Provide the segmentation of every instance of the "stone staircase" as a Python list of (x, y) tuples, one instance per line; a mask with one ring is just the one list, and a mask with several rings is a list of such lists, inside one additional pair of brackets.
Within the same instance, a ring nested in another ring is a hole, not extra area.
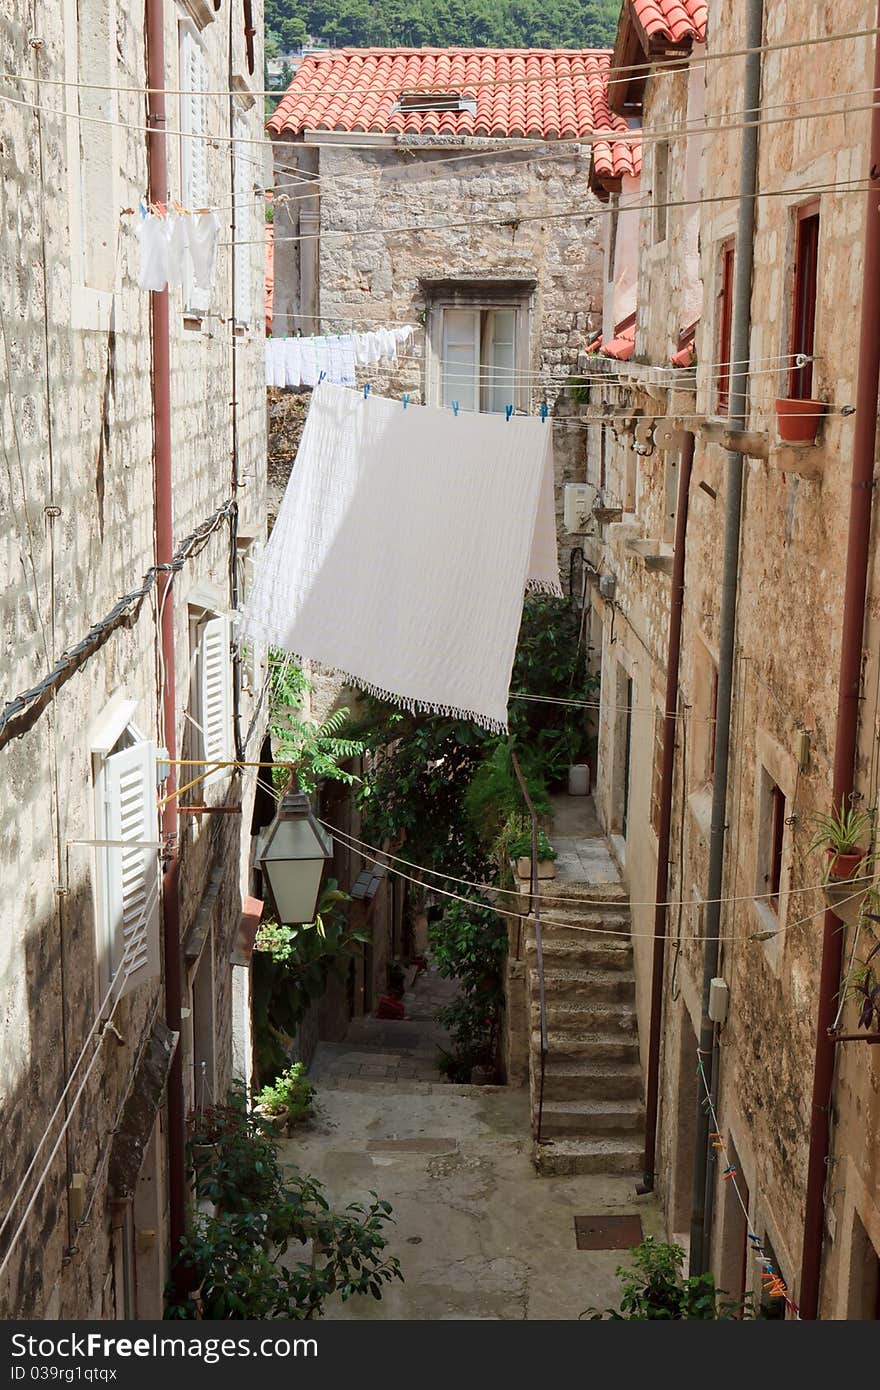
[[(621, 884), (550, 883), (546, 884), (547, 893), (607, 899), (607, 906), (598, 907), (561, 901), (547, 903), (542, 910), (542, 934), (548, 1037), (542, 1120), (542, 1144), (535, 1143), (535, 1164), (542, 1175), (609, 1173), (635, 1173), (641, 1170), (644, 1136), (643, 1090), (638, 1045), (629, 911), (625, 891)], [(541, 1056), (539, 990), (533, 919), (526, 919), (525, 945), (530, 1019), (529, 1070), (533, 1133), (537, 1133)], [(572, 926), (557, 926), (546, 918), (563, 919)]]

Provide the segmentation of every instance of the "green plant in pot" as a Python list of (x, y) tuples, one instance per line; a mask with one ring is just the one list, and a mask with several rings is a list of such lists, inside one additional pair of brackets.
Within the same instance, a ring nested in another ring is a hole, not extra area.
[(809, 852), (825, 850), (826, 862), (824, 881), (824, 896), (829, 907), (848, 925), (857, 925), (870, 884), (870, 870), (877, 857), (867, 849), (873, 832), (873, 821), (868, 812), (842, 807), (830, 815), (820, 814), (814, 817), (815, 830), (809, 845)]
[(276, 1132), (280, 1134), (309, 1115), (314, 1095), (314, 1088), (305, 1073), (305, 1065), (298, 1061), (278, 1076), (274, 1082), (264, 1086), (255, 1099), (255, 1109)]
[[(530, 829), (523, 832), (512, 841), (509, 848), (511, 857), (515, 862), (518, 878), (529, 879), (531, 875), (532, 835)], [(539, 830), (537, 839), (538, 878), (555, 878), (555, 862), (558, 852), (551, 846), (545, 831)]]

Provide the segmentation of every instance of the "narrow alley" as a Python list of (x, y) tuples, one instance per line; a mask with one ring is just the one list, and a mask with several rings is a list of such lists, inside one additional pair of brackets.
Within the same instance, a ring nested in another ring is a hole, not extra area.
[[(330, 1301), (324, 1316), (331, 1319), (576, 1319), (588, 1306), (612, 1307), (619, 1298), (615, 1273), (630, 1246), (659, 1230), (659, 1215), (652, 1197), (635, 1198), (634, 1178), (618, 1175), (538, 1178), (532, 1158), (528, 1091), (500, 1086), (449, 1085), (442, 1080), (436, 1064), (444, 1034), (432, 1021), (436, 1005), (451, 996), (449, 987), (430, 973), (420, 975), (406, 998), (408, 1020), (396, 1023), (367, 1019), (354, 1024), (345, 1044), (320, 1044), (310, 1071), (317, 1088), (315, 1120), (283, 1145), (282, 1157), (321, 1178), (334, 1202), (366, 1199), (374, 1189), (393, 1204), (395, 1224), (390, 1231), (389, 1248), (400, 1260), (405, 1282), (392, 1284), (380, 1300)], [(609, 1231), (597, 1233), (598, 1249), (578, 1249), (577, 1223), (599, 1216)], [(615, 1217), (630, 1218), (620, 1234), (610, 1231)]]

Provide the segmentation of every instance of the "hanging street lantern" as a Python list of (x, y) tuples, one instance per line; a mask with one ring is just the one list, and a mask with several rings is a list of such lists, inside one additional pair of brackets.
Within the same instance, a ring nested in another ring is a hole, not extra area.
[(315, 920), (324, 870), (333, 853), (333, 839), (325, 833), (313, 814), (307, 794), (292, 786), (283, 794), (275, 818), (263, 835), (256, 861), (266, 879), (279, 923), (283, 925), (307, 924)]

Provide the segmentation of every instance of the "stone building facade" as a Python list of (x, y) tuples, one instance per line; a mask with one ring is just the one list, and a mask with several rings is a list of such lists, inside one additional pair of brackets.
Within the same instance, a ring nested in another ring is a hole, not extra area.
[[(144, 11), (104, 0), (48, 0), (35, 15), (22, 5), (3, 12), (0, 27), (6, 94), (0, 152), (0, 332), (3, 342), (0, 428), (6, 471), (0, 553), (5, 684), (7, 704), (0, 748), (4, 795), (0, 883), (15, 912), (2, 948), (2, 1210), (0, 1307), (7, 1318), (160, 1317), (169, 1256), (166, 1082), (171, 1051), (181, 1048), (187, 1108), (222, 1095), (233, 1073), (248, 1068), (248, 969), (238, 932), (248, 891), (253, 780), (221, 771), (180, 799), (241, 804), (241, 815), (178, 817), (184, 1022), (179, 1040), (165, 1027), (159, 867), (174, 843), (160, 840), (159, 805), (169, 783), (158, 691), (163, 678), (155, 584), (142, 599), (128, 597), (110, 627), (93, 629), (126, 596), (136, 595), (156, 560), (150, 295), (137, 286), (136, 211), (148, 195)], [(222, 221), (214, 293), (199, 304), (187, 286), (170, 291), (173, 544), (181, 560), (173, 578), (176, 748), (180, 760), (234, 755), (236, 724), (247, 758), (259, 757), (264, 716), (255, 699), (264, 675), (252, 655), (235, 661), (231, 609), (249, 580), (248, 550), (265, 532), (265, 430), (262, 219), (254, 186), (263, 184), (261, 47), (238, 4), (164, 0), (169, 186), (174, 201), (215, 207)], [(227, 229), (232, 221), (238, 241), (234, 274)], [(63, 673), (34, 695), (34, 687), (58, 665)]]
[[(358, 370), (379, 394), (468, 409), (535, 411), (546, 401), (551, 409), (601, 321), (603, 217), (589, 185), (590, 148), (578, 139), (612, 123), (603, 82), (609, 55), (598, 51), (572, 52), (366, 49), (326, 54), (305, 59), (269, 124), (274, 146), (276, 201), (273, 336), (363, 331), (410, 323), (417, 331), (394, 366)], [(570, 549), (561, 523), (563, 486), (583, 474), (584, 433), (561, 427), (555, 434), (561, 569), (567, 578)]]
[[(708, 850), (713, 785), (727, 446), (745, 447), (719, 973), (730, 991), (727, 1018), (719, 1027), (718, 1121), (748, 1212), (747, 1225), (734, 1187), (715, 1163), (711, 1266), (726, 1290), (761, 1295), (761, 1265), (751, 1256), (749, 1232), (759, 1237), (796, 1306), (801, 1299), (806, 1189), (822, 944), (821, 856), (809, 851), (816, 813), (830, 812), (851, 465), (865, 208), (870, 113), (841, 116), (828, 108), (871, 86), (873, 37), (826, 39), (870, 27), (874, 11), (859, 0), (825, 11), (784, 3), (765, 8), (763, 66), (749, 356), (747, 439), (731, 439), (725, 428), (741, 138), (736, 119), (717, 129), (718, 116), (742, 107), (742, 57), (699, 57), (738, 53), (746, 44), (746, 6), (713, 5), (670, 52), (670, 34), (646, 33), (642, 0), (626, 0), (613, 65), (623, 77), (635, 51), (658, 62), (639, 91), (629, 79), (615, 88), (617, 109), (642, 114), (644, 138), (635, 333), (628, 347), (607, 338), (592, 369), (591, 412), (608, 422), (591, 435), (587, 476), (601, 494), (590, 546), (607, 598), (594, 589), (594, 644), (603, 666), (597, 806), (626, 867), (632, 901), (642, 1060), (649, 1031), (656, 833), (678, 457), (684, 431), (696, 435), (689, 501), (668, 898), (671, 903), (664, 984), (657, 1179), (670, 1233), (686, 1239), (691, 1213)], [(877, 1318), (880, 1281), (880, 1063), (876, 1048), (855, 1040), (839, 1044), (830, 1104), (833, 1130), (825, 1185), (820, 1317)], [(855, 804), (872, 812), (876, 805), (876, 546), (870, 571)], [(793, 446), (780, 440), (775, 400), (801, 396), (823, 400), (826, 412), (815, 445)], [(875, 938), (868, 922), (857, 941), (847, 927), (844, 960), (865, 958)], [(794, 32), (818, 41), (809, 63), (784, 41)], [(843, 1034), (857, 1033), (851, 1002), (839, 1017)], [(706, 200), (693, 217), (693, 177)], [(779, 1316), (786, 1304), (763, 1297), (768, 1311)], [(699, 134), (704, 111), (713, 133)]]

